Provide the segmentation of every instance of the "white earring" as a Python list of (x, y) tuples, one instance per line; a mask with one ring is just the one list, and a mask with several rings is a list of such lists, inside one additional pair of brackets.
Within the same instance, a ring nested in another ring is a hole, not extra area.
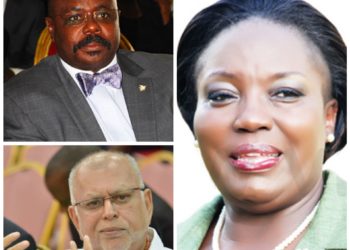
[(194, 143), (194, 147), (199, 148), (199, 145), (197, 140), (195, 140)]
[(334, 134), (332, 133), (331, 133), (327, 135), (327, 142), (330, 143), (334, 142), (335, 138)]

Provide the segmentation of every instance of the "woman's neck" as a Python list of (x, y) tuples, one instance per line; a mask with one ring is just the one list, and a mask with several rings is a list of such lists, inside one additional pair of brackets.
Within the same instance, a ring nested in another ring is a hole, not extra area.
[[(254, 214), (240, 210), (235, 209), (234, 205), (226, 204), (226, 213), (224, 219), (224, 224), (221, 232), (220, 243), (221, 249), (272, 249), (289, 236), (303, 221), (311, 212), (319, 200), (323, 190), (323, 181), (321, 177), (320, 179), (314, 187), (309, 193), (296, 203), (283, 209), (271, 213), (261, 214)], [(298, 237), (291, 245), (291, 247), (296, 246), (302, 237)]]

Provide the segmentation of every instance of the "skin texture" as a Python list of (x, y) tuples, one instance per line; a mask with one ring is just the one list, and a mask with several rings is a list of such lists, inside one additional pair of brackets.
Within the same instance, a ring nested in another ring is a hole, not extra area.
[[(14, 232), (4, 237), (3, 243), (4, 247), (5, 248), (15, 241), (20, 237), (20, 233), (18, 232)], [(11, 250), (23, 250), (29, 247), (29, 241), (25, 240), (18, 243), (10, 248), (7, 249)]]
[[(241, 247), (249, 249), (270, 249), (290, 234), (312, 209), (322, 193), (322, 171), (323, 155), (327, 135), (333, 132), (337, 109), (337, 101), (329, 98), (330, 76), (326, 64), (317, 49), (295, 29), (258, 18), (251, 18), (227, 29), (214, 38), (197, 62), (197, 79), (198, 101), (194, 119), (194, 128), (205, 164), (212, 178), (224, 197), (227, 211), (223, 231), (223, 239), (236, 241), (231, 247)], [(240, 171), (232, 165), (232, 154), (241, 144), (266, 144), (276, 148), (281, 152), (278, 163), (272, 168), (265, 171), (249, 172)], [(260, 245), (253, 247), (252, 234)], [(236, 245), (237, 241), (246, 241), (243, 245)], [(259, 219), (253, 214), (260, 214)]]
[[(51, 0), (50, 17), (46, 18), (46, 23), (51, 37), (56, 44), (57, 52), (62, 59), (73, 67), (83, 70), (89, 70), (95, 72), (109, 64), (114, 57), (119, 46), (120, 39), (119, 18), (113, 23), (105, 23), (97, 22), (93, 19), (92, 15), (88, 15), (87, 20), (81, 24), (69, 26), (64, 23), (64, 19), (61, 17), (73, 12), (83, 12), (91, 14), (93, 11), (105, 9), (117, 9), (116, 1), (110, 0), (76, 0), (72, 1), (68, 0)], [(74, 46), (90, 35), (97, 35), (110, 43), (111, 47), (109, 48), (100, 43), (94, 42), (88, 44), (75, 52), (73, 50)]]
[[(134, 192), (131, 199), (127, 204), (117, 205), (107, 199), (104, 203), (104, 207), (100, 208), (95, 211), (87, 211), (79, 206), (70, 206), (68, 211), (70, 216), (82, 239), (84, 239), (84, 248), (89, 249), (85, 242), (90, 242), (94, 250), (121, 249), (143, 249), (148, 228), (152, 214), (153, 208), (151, 191), (148, 189), (143, 192), (138, 190)], [(97, 197), (107, 197), (116, 192), (136, 187), (142, 187), (142, 181), (140, 177), (130, 165), (129, 159), (123, 158), (114, 158), (104, 157), (89, 161), (89, 162), (80, 166), (76, 173), (74, 180), (74, 199), (76, 202), (86, 200)], [(118, 228), (117, 232), (110, 234), (100, 231), (112, 227)], [(89, 236), (90, 240), (84, 238), (85, 235)]]

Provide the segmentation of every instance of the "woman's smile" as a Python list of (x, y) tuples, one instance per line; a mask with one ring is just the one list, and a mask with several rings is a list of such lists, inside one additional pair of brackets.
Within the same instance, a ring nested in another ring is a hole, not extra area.
[(281, 158), (281, 151), (273, 146), (266, 144), (242, 144), (235, 148), (233, 152), (230, 156), (230, 161), (233, 167), (240, 171), (250, 173), (263, 172), (267, 171), (276, 166), (277, 166)]
[[(197, 107), (194, 118), (194, 128), (203, 158), (211, 176), (221, 192), (227, 196), (234, 198), (237, 206), (246, 206), (242, 201), (249, 200), (262, 206), (257, 210), (268, 212), (280, 207), (285, 207), (298, 201), (314, 188), (321, 178), (323, 154), (325, 147), (328, 124), (335, 120), (336, 112), (336, 101), (327, 99), (325, 92), (329, 84), (329, 72), (324, 61), (308, 41), (296, 30), (259, 18), (251, 18), (225, 30), (211, 42), (198, 61), (197, 83), (198, 97)], [(271, 46), (274, 50), (265, 50)], [(314, 50), (314, 56), (309, 54)]]
[[(245, 1), (235, 0), (222, 0), (202, 10), (190, 22), (182, 34), (178, 47), (177, 58), (177, 98), (181, 114), (195, 135), (202, 158), (212, 180), (221, 195), (204, 206), (186, 222), (179, 227), (178, 242), (181, 249), (260, 249), (265, 250), (346, 248), (346, 204), (345, 183), (329, 170), (323, 170), (323, 163), (346, 144), (346, 47), (334, 26), (319, 12), (306, 2), (298, 0)], [(187, 204), (202, 190), (186, 195), (191, 198)], [(208, 196), (208, 187), (205, 183), (203, 196)], [(337, 225), (330, 229), (327, 224)]]

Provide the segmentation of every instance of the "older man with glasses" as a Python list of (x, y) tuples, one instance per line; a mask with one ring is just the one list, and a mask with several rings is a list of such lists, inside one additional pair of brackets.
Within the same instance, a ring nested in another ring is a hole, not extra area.
[[(157, 233), (154, 229), (149, 227), (153, 211), (152, 194), (150, 189), (145, 188), (139, 169), (135, 160), (130, 156), (126, 154), (117, 152), (99, 152), (88, 156), (76, 165), (72, 170), (69, 177), (69, 186), (72, 204), (68, 209), (69, 214), (80, 235), (84, 242), (84, 250), (108, 250), (125, 249), (142, 250), (146, 249), (155, 250), (166, 249), (163, 244)], [(74, 242), (71, 242), (71, 250), (76, 250), (77, 248)]]

